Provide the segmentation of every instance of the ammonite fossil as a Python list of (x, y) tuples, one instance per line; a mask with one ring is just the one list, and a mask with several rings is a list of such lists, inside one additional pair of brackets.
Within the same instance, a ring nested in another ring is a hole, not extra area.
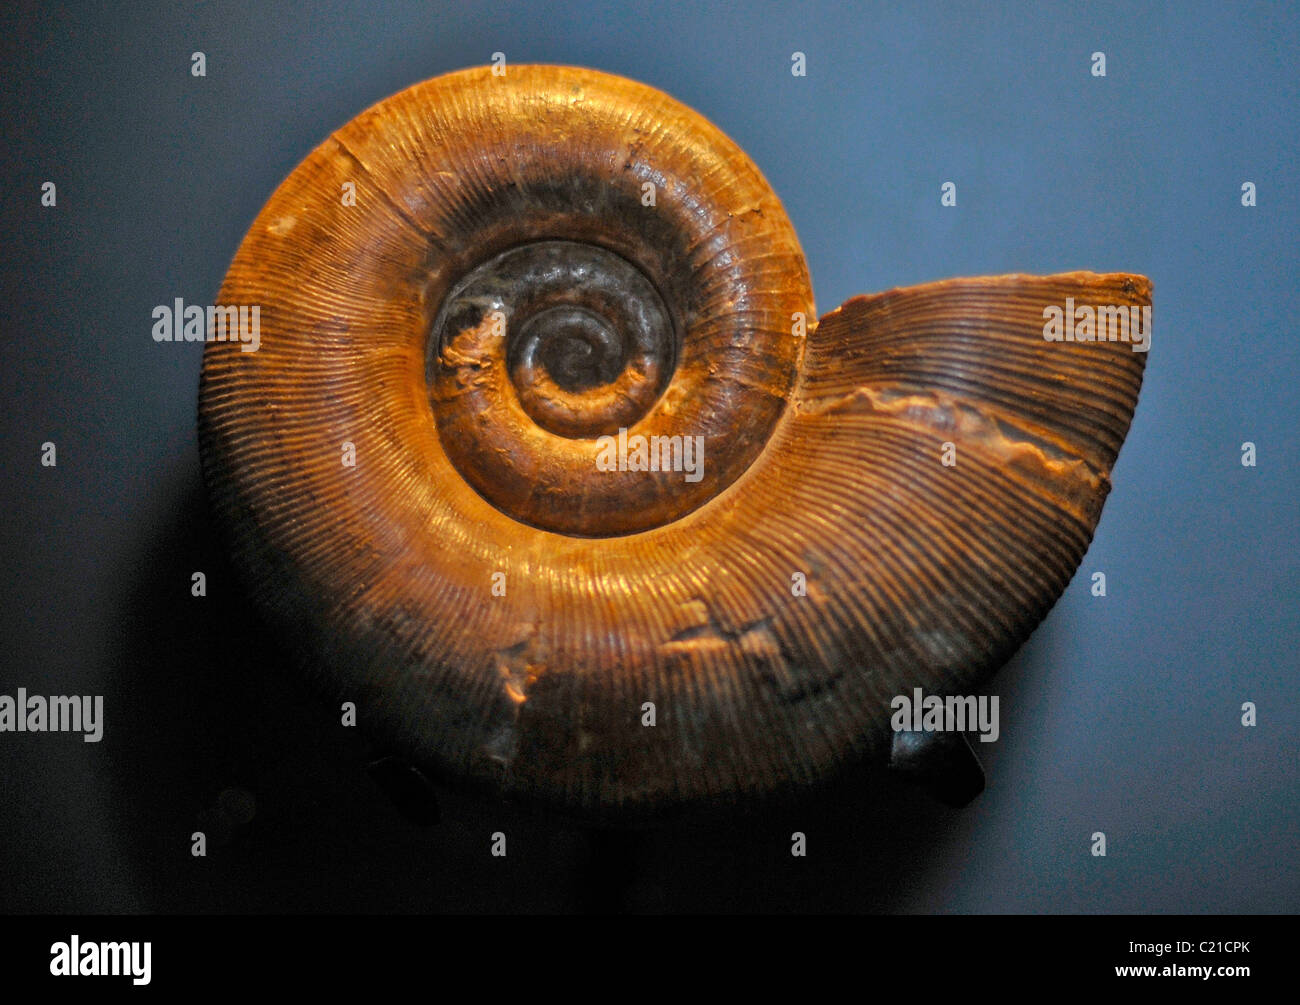
[[(420, 768), (579, 814), (616, 818), (801, 786), (854, 761), (888, 759), (896, 694), (973, 694), (1028, 636), (1068, 583), (1091, 539), (1138, 396), (1145, 355), (1100, 325), (1151, 303), (1145, 277), (1081, 272), (948, 280), (851, 300), (817, 321), (803, 252), (780, 202), (746, 155), (703, 117), (655, 89), (600, 72), (557, 66), (511, 66), (503, 76), (477, 68), (428, 80), (382, 102), (333, 133), (279, 186), (244, 238), (220, 292), (220, 304), (260, 306), (259, 348), (213, 340), (204, 356), (199, 415), (201, 452), (214, 513), (252, 598), (316, 676), (357, 706), (359, 722)], [(1046, 321), (1053, 308), (1097, 321), (1054, 338)]]

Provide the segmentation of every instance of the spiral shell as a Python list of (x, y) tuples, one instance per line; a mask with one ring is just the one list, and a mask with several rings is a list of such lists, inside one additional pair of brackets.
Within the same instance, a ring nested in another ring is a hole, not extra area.
[[(901, 692), (971, 693), (1024, 641), (1071, 578), (1094, 531), (1139, 390), (1144, 357), (1125, 344), (1046, 342), (1042, 314), (1048, 304), (1149, 305), (1150, 284), (1140, 276), (1081, 273), (950, 280), (852, 300), (817, 322), (799, 241), (779, 201), (746, 155), (702, 117), (654, 89), (599, 72), (554, 66), (512, 66), (504, 77), (479, 68), (435, 78), (385, 100), (329, 136), (277, 189), (242, 242), (221, 290), (221, 303), (261, 305), (260, 350), (212, 341), (205, 352), (199, 411), (200, 445), (214, 513), (251, 595), (319, 677), (358, 705), (360, 718), (403, 755), (439, 773), (583, 814), (617, 817), (698, 800), (731, 799), (815, 780), (854, 758), (880, 755), (889, 742), (890, 699)], [(643, 441), (664, 448), (658, 470), (609, 469), (599, 452)], [(697, 443), (703, 460), (693, 474), (674, 462)], [(939, 463), (944, 443), (956, 447), (956, 465)], [(355, 206), (338, 196), (347, 181), (356, 184)]]

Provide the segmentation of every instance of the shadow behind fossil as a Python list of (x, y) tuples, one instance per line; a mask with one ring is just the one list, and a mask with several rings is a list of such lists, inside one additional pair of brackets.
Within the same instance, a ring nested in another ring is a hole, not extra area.
[[(139, 559), (121, 593), (123, 634), (105, 697), (121, 741), (109, 745), (115, 826), (140, 901), (158, 912), (535, 912), (588, 910), (661, 912), (894, 911), (909, 909), (909, 890), (934, 864), (934, 845), (965, 811), (948, 809), (880, 769), (858, 765), (812, 790), (750, 806), (682, 814), (636, 829), (595, 828), (433, 782), (440, 822), (418, 824), (419, 805), (404, 814), (366, 768), (386, 751), (372, 746), (359, 729), (343, 727), (338, 705), (305, 685), (243, 596), (212, 532), (197, 462), (161, 484), (155, 512), (165, 515), (140, 542)], [(208, 838), (205, 858), (191, 855), (191, 835), (199, 830)], [(807, 835), (807, 857), (791, 856), (791, 834)], [(191, 575), (205, 571), (207, 596), (191, 596)], [(492, 834), (506, 834), (507, 856), (491, 856)]]

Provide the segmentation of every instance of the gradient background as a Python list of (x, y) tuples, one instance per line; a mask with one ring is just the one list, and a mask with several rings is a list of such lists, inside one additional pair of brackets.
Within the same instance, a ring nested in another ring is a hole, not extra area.
[[(0, 693), (105, 694), (106, 738), (96, 746), (69, 735), (0, 734), (0, 911), (348, 910), (876, 910), (910, 912), (1278, 912), (1300, 907), (1297, 849), (1298, 457), (1297, 85), (1300, 19), (1292, 5), (1045, 5), (653, 4), (556, 8), (538, 3), (380, 5), (364, 2), (258, 8), (165, 3), (0, 14), (3, 64), (2, 541)], [(1092, 550), (1051, 615), (1000, 676), (1002, 739), (982, 748), (989, 790), (965, 811), (948, 810), (886, 779), (850, 778), (789, 806), (613, 838), (445, 792), (440, 825), (421, 828), (400, 815), (363, 769), (370, 748), (282, 671), (284, 662), (231, 585), (207, 525), (194, 432), (201, 345), (153, 343), (150, 310), (175, 298), (210, 304), (240, 239), (271, 191), (325, 135), (371, 104), (419, 80), (489, 59), (499, 49), (512, 62), (568, 62), (616, 72), (664, 89), (715, 122), (750, 154), (783, 200), (805, 247), (821, 313), (855, 294), (951, 276), (1083, 269), (1144, 272), (1154, 280), (1155, 332), (1141, 399)], [(254, 821), (195, 861), (188, 844), (221, 790), (234, 786), (257, 797)], [(508, 859), (487, 855), (493, 830), (509, 834)], [(208, 571), (208, 598), (190, 598), (192, 570)], [(789, 856), (790, 831), (808, 833), (808, 858)], [(58, 208), (38, 205), (42, 181), (58, 183)], [(1089, 574), (1106, 572), (1110, 596), (1090, 597)], [(958, 208), (940, 208), (939, 186), (957, 182)], [(58, 443), (58, 468), (38, 464), (44, 440)], [(207, 78), (190, 77), (191, 51), (207, 53)], [(1258, 468), (1240, 466), (1242, 441), (1258, 444)], [(1089, 76), (1092, 51), (1107, 53), (1107, 78)], [(807, 53), (808, 77), (791, 77), (791, 51)], [(1258, 727), (1239, 725), (1244, 700), (1258, 703)], [(1107, 858), (1088, 854), (1094, 830), (1108, 835)], [(1258, 185), (1258, 208), (1239, 205), (1245, 180)]]

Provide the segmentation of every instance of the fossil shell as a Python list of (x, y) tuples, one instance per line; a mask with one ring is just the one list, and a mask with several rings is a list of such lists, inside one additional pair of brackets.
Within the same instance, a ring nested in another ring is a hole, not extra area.
[[(888, 751), (891, 697), (904, 692), (971, 693), (1014, 652), (1064, 589), (1090, 541), (1137, 398), (1145, 356), (1122, 342), (1047, 342), (1042, 333), (1047, 305), (1149, 305), (1151, 284), (1140, 276), (1085, 273), (948, 280), (851, 300), (817, 322), (801, 247), (778, 199), (742, 151), (700, 116), (657, 90), (599, 72), (555, 66), (512, 66), (502, 78), (480, 68), (438, 77), (386, 99), (328, 137), (277, 189), (244, 238), (221, 290), (221, 304), (261, 305), (260, 349), (210, 341), (204, 357), (199, 418), (201, 450), (214, 513), (251, 595), (321, 681), (358, 704), (360, 719), (414, 764), (581, 814), (623, 817), (685, 802), (735, 798), (812, 781), (851, 760)], [(623, 429), (627, 436), (702, 437), (702, 470), (602, 471), (596, 453)], [(643, 702), (655, 703), (656, 725), (642, 726)], [(940, 464), (943, 443), (955, 445), (957, 464)], [(809, 319), (806, 338), (791, 333), (798, 314)], [(347, 181), (356, 184), (355, 206), (339, 198)]]

